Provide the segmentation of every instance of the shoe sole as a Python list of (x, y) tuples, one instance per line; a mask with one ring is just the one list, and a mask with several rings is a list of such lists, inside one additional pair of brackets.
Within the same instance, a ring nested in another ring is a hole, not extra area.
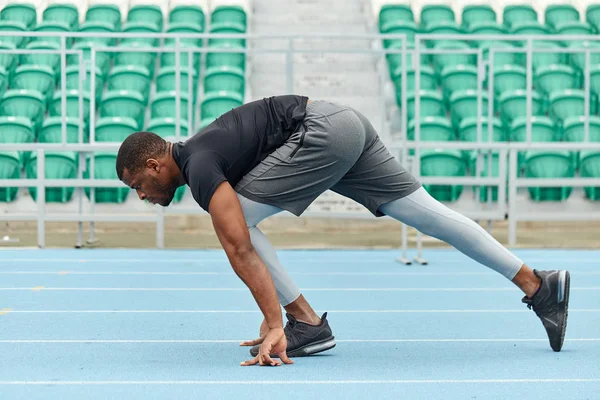
[[(336, 345), (336, 343), (333, 335), (325, 339), (305, 345), (291, 351), (286, 352), (287, 356), (291, 358), (308, 356), (323, 352), (334, 348)], [(256, 355), (251, 349), (250, 354), (255, 357), (259, 354), (256, 351)], [(279, 356), (275, 354), (269, 355), (273, 358), (279, 358)]]
[[(568, 309), (570, 293), (570, 275), (568, 271), (560, 271), (558, 281), (558, 310), (563, 317), (561, 321), (559, 326), (560, 330), (560, 342), (557, 348), (552, 347), (554, 351), (559, 352), (562, 348), (566, 332), (567, 323), (568, 315)], [(560, 302), (561, 292), (564, 290), (562, 294), (563, 298)]]

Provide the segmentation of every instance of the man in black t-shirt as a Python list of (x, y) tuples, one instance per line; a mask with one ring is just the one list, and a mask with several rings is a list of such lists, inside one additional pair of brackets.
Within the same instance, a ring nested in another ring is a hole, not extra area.
[[(245, 104), (224, 114), (201, 131), (184, 142), (171, 143), (150, 132), (135, 132), (126, 139), (119, 149), (116, 168), (119, 179), (137, 192), (140, 199), (164, 206), (169, 206), (178, 187), (188, 185), (196, 202), (211, 215), (215, 231), (236, 273), (249, 288), (264, 316), (259, 339), (245, 342), (254, 358), (242, 364), (280, 365), (277, 356), (285, 363), (291, 363), (290, 357), (309, 355), (328, 350), (335, 346), (335, 340), (325, 314), (318, 316), (281, 265), (271, 244), (257, 227), (259, 221), (285, 210), (299, 217), (322, 192), (330, 190), (352, 199), (364, 206), (376, 217), (387, 215), (448, 243), (466, 255), (508, 278), (525, 293), (524, 302), (532, 307), (543, 323), (553, 349), (558, 352), (563, 344), (569, 295), (569, 271), (537, 271), (530, 268), (471, 220), (449, 209), (431, 197), (420, 184), (386, 149), (370, 122), (358, 110), (324, 101), (311, 101), (304, 96), (287, 95), (267, 98)], [(288, 322), (284, 330), (280, 305), (287, 311)]]

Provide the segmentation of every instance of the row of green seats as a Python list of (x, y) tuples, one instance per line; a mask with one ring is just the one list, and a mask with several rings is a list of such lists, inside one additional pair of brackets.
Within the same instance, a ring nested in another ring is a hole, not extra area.
[[(24, 117), (34, 132), (42, 127), (46, 109), (46, 103), (43, 95), (39, 92), (32, 90), (11, 90), (4, 93), (0, 101), (0, 117)], [(98, 117), (127, 117), (135, 122), (136, 129), (141, 129), (144, 125), (147, 100), (138, 91), (117, 90), (104, 92), (98, 106)], [(231, 109), (243, 104), (243, 98), (238, 92), (214, 91), (204, 95), (200, 107), (202, 120), (213, 120)], [(175, 91), (156, 92), (154, 98), (150, 100), (150, 118), (176, 118), (177, 95)], [(69, 90), (66, 94), (66, 117), (81, 118), (79, 111), (80, 92), (76, 90)], [(62, 92), (56, 92), (48, 106), (48, 113), (50, 117), (59, 117), (63, 115), (61, 111)], [(184, 93), (180, 93), (180, 119), (188, 121), (188, 96)], [(89, 93), (83, 91), (83, 122), (89, 121), (90, 103)], [(21, 120), (12, 119), (11, 124), (21, 124)]]
[[(415, 102), (418, 95), (420, 104), (420, 117), (431, 116), (445, 116), (449, 113), (453, 125), (457, 126), (466, 118), (480, 115), (488, 116), (488, 104), (489, 100), (487, 92), (478, 92), (474, 90), (462, 90), (453, 92), (446, 102), (443, 95), (440, 91), (422, 89), (418, 94), (414, 91), (407, 91), (406, 96), (406, 104), (408, 121), (416, 116)], [(585, 115), (585, 91), (576, 89), (567, 89), (551, 93), (547, 98), (533, 90), (531, 94), (531, 115), (536, 116), (547, 115), (556, 121), (564, 121), (567, 117)], [(528, 91), (519, 89), (504, 92), (499, 96), (492, 99), (494, 114), (499, 116), (505, 125), (511, 124), (516, 118), (526, 116)], [(598, 102), (596, 94), (589, 94), (589, 115), (598, 115)], [(396, 99), (398, 106), (402, 106), (400, 92)], [(481, 113), (478, 113), (478, 103), (480, 97), (481, 103)]]
[[(522, 176), (529, 178), (574, 178), (578, 168), (580, 177), (600, 178), (600, 152), (582, 152), (578, 160), (573, 160), (572, 154), (567, 151), (527, 151), (524, 155)], [(462, 153), (458, 151), (439, 149), (421, 150), (421, 176), (447, 176), (452, 177), (469, 176), (475, 176), (476, 170), (476, 157), (474, 151), (467, 160)], [(572, 193), (572, 187), (531, 187), (527, 189), (533, 201), (566, 201)], [(438, 201), (452, 202), (458, 200), (464, 189), (463, 185), (427, 185), (423, 185)], [(488, 168), (488, 157), (484, 156), (480, 176), (499, 176), (499, 156), (495, 153), (492, 157), (492, 167), (491, 174)], [(584, 187), (585, 197), (594, 201), (600, 200), (600, 187)], [(480, 190), (480, 201), (484, 202), (488, 201), (488, 187), (482, 186)], [(492, 194), (492, 201), (498, 201), (498, 187), (490, 187)]]
[[(51, 4), (43, 11), (42, 20), (38, 25), (36, 8), (30, 4), (7, 4), (0, 13), (0, 30), (7, 31), (16, 31), (63, 32), (73, 31), (86, 32), (112, 32), (116, 31), (145, 33), (146, 32), (163, 32), (165, 19), (161, 8), (157, 5), (135, 5), (128, 10), (126, 19), (124, 23), (119, 6), (115, 4), (93, 4), (89, 6), (85, 15), (85, 22), (79, 25), (79, 13), (77, 7), (71, 4)], [(166, 20), (168, 26), (166, 32), (202, 33), (205, 28), (205, 13), (201, 7), (194, 5), (179, 5), (171, 9)], [(210, 17), (211, 26), (215, 27), (228, 25), (245, 32), (247, 28), (247, 18), (246, 13), (242, 7), (233, 5), (223, 5), (215, 8)]]
[[(386, 27), (398, 22), (415, 22), (415, 17), (410, 4), (384, 4), (380, 10), (378, 20), (380, 32), (386, 32)], [(549, 4), (544, 11), (544, 21), (550, 28), (555, 28), (566, 23), (576, 23), (581, 21), (581, 16), (578, 10), (571, 4)], [(479, 4), (475, 5), (464, 5), (461, 14), (462, 27), (468, 28), (487, 23), (496, 23), (498, 17), (494, 9), (490, 5)], [(502, 12), (502, 24), (509, 29), (520, 23), (529, 22), (537, 22), (540, 16), (531, 4), (506, 5)], [(434, 4), (427, 4), (421, 9), (419, 26), (424, 29), (441, 22), (455, 22), (456, 16), (450, 5)], [(600, 27), (600, 4), (590, 4), (586, 9), (584, 20), (596, 28)]]
[[(471, 89), (478, 90), (478, 68), (474, 65), (457, 64), (444, 67), (438, 75), (433, 68), (425, 65), (420, 66), (420, 89), (434, 89), (441, 88), (446, 97), (458, 90)], [(573, 89), (584, 89), (585, 85), (584, 78), (575, 68), (566, 65), (553, 64), (541, 67), (532, 73), (533, 89), (547, 95), (558, 90)], [(493, 68), (493, 92), (497, 95), (510, 90), (527, 89), (527, 78), (526, 69), (519, 65), (505, 64)], [(590, 66), (590, 88), (593, 93), (600, 94), (600, 64)], [(416, 70), (411, 68), (406, 70), (406, 90), (415, 90)], [(402, 68), (398, 67), (391, 78), (397, 91), (401, 91), (402, 87)], [(486, 74), (481, 86), (483, 90), (487, 90), (491, 82)]]

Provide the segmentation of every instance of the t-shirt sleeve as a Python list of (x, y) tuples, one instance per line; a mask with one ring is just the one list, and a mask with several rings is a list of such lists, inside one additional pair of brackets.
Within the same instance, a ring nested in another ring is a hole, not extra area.
[(188, 168), (188, 180), (190, 189), (193, 196), (196, 201), (204, 210), (208, 212), (209, 205), (216, 189), (222, 182), (227, 181), (225, 174), (227, 167), (226, 163), (223, 157), (217, 153), (212, 152), (199, 152), (193, 158), (188, 161), (187, 170)]

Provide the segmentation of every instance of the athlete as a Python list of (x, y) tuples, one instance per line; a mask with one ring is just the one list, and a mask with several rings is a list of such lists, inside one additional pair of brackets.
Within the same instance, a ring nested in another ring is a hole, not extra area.
[[(285, 210), (299, 217), (320, 194), (328, 189), (359, 202), (377, 217), (387, 215), (449, 244), (467, 256), (510, 280), (525, 293), (522, 301), (541, 319), (553, 351), (562, 349), (566, 328), (570, 281), (569, 271), (540, 271), (531, 269), (472, 220), (448, 208), (430, 196), (418, 181), (389, 153), (368, 119), (355, 109), (325, 101), (311, 101), (306, 96), (282, 95), (250, 102), (227, 112), (185, 142), (170, 143), (152, 132), (135, 132), (125, 139), (119, 149), (116, 166), (119, 179), (137, 192), (139, 198), (165, 207), (170, 204), (178, 187), (188, 185), (196, 202), (210, 214), (216, 234), (235, 272), (249, 289), (264, 316), (258, 339), (242, 343), (254, 357), (241, 365), (277, 365), (293, 363), (290, 358), (318, 353), (335, 347), (335, 339), (325, 313), (319, 318), (280, 263), (273, 247), (256, 225), (264, 219)], [(284, 307), (288, 321), (284, 329), (280, 305)]]

